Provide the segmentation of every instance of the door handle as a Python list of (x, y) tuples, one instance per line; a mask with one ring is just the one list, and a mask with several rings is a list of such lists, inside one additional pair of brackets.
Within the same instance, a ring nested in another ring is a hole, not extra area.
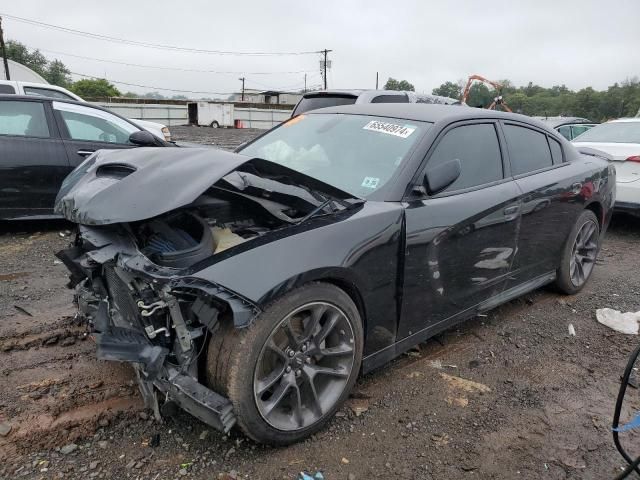
[(84, 157), (88, 156), (96, 152), (94, 151), (96, 150), (85, 150), (81, 149), (77, 151), (77, 154)]
[(504, 215), (511, 215), (516, 214), (519, 210), (519, 206), (517, 205), (513, 205), (515, 206), (510, 206), (505, 208), (503, 211)]

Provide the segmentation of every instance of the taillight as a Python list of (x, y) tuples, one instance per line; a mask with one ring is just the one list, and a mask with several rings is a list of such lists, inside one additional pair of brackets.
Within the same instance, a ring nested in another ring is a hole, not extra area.
[(640, 155), (635, 155), (627, 158), (626, 161), (629, 161), (636, 162), (640, 163)]

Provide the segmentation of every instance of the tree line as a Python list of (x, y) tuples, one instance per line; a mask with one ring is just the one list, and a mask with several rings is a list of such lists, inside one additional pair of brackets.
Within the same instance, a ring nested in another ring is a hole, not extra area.
[[(491, 104), (494, 98), (501, 94), (506, 104), (510, 106), (514, 112), (535, 116), (575, 116), (587, 118), (594, 121), (604, 121), (609, 119), (635, 115), (640, 112), (640, 82), (637, 76), (613, 85), (602, 91), (587, 87), (577, 91), (571, 90), (564, 85), (547, 88), (529, 82), (526, 86), (515, 87), (508, 79), (498, 82), (503, 86), (500, 92), (489, 88), (485, 84), (477, 82), (471, 86), (467, 104), (474, 107), (486, 107)], [(156, 91), (140, 94), (132, 92), (121, 93), (115, 86), (105, 79), (82, 79), (74, 82), (71, 77), (71, 73), (64, 63), (57, 59), (49, 61), (38, 49), (32, 50), (20, 42), (9, 40), (6, 44), (7, 57), (32, 69), (50, 83), (69, 89), (83, 98), (120, 97), (187, 100), (184, 95), (165, 96)], [(459, 99), (465, 82), (461, 80), (456, 82), (448, 81), (433, 90), (433, 94)], [(415, 91), (414, 86), (406, 80), (398, 80), (390, 77), (383, 88), (393, 90)]]
[[(600, 122), (615, 118), (626, 117), (633, 117), (640, 112), (640, 82), (637, 76), (612, 85), (605, 90), (599, 91), (591, 87), (587, 87), (577, 91), (571, 90), (564, 85), (558, 85), (547, 88), (529, 82), (526, 86), (515, 87), (509, 80), (498, 81), (503, 87), (500, 93), (484, 84), (477, 82), (472, 85), (467, 102), (469, 106), (487, 108), (496, 96), (501, 94), (506, 104), (515, 112), (533, 116), (577, 116)], [(433, 94), (457, 98), (461, 98), (464, 81), (454, 82), (449, 81), (432, 90)]]

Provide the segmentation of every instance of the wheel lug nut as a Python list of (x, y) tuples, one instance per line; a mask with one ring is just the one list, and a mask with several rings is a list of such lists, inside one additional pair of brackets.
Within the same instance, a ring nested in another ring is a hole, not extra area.
[(310, 364), (311, 363), (311, 359), (312, 358), (308, 357), (305, 359), (306, 363)]
[(301, 350), (303, 351), (301, 352), (306, 352), (307, 348), (307, 346), (305, 345), (303, 345)]
[(292, 350), (289, 350), (288, 355), (289, 357), (293, 357), (295, 354), (296, 353)]
[(301, 370), (296, 370), (295, 374), (296, 376), (297, 377), (301, 375)]
[(287, 372), (285, 373), (290, 373), (292, 369), (291, 366), (287, 366), (285, 371)]

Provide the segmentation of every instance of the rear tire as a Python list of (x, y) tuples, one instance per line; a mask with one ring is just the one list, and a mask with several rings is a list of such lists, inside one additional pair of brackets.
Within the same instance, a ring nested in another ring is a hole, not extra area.
[(563, 250), (560, 266), (557, 272), (556, 285), (559, 290), (566, 294), (574, 294), (580, 291), (590, 278), (600, 247), (600, 229), (596, 215), (590, 210), (585, 210), (580, 215), (569, 235)]
[(219, 123), (217, 121), (213, 121), (210, 126), (212, 127), (210, 128), (219, 128)]
[(238, 426), (254, 441), (275, 445), (286, 445), (300, 441), (322, 429), (348, 396), (357, 378), (360, 369), (364, 337), (361, 319), (356, 305), (344, 291), (331, 284), (314, 282), (297, 289), (268, 305), (250, 327), (238, 330), (229, 322), (214, 335), (209, 344), (207, 360), (207, 382), (213, 389), (225, 394), (232, 402)]

